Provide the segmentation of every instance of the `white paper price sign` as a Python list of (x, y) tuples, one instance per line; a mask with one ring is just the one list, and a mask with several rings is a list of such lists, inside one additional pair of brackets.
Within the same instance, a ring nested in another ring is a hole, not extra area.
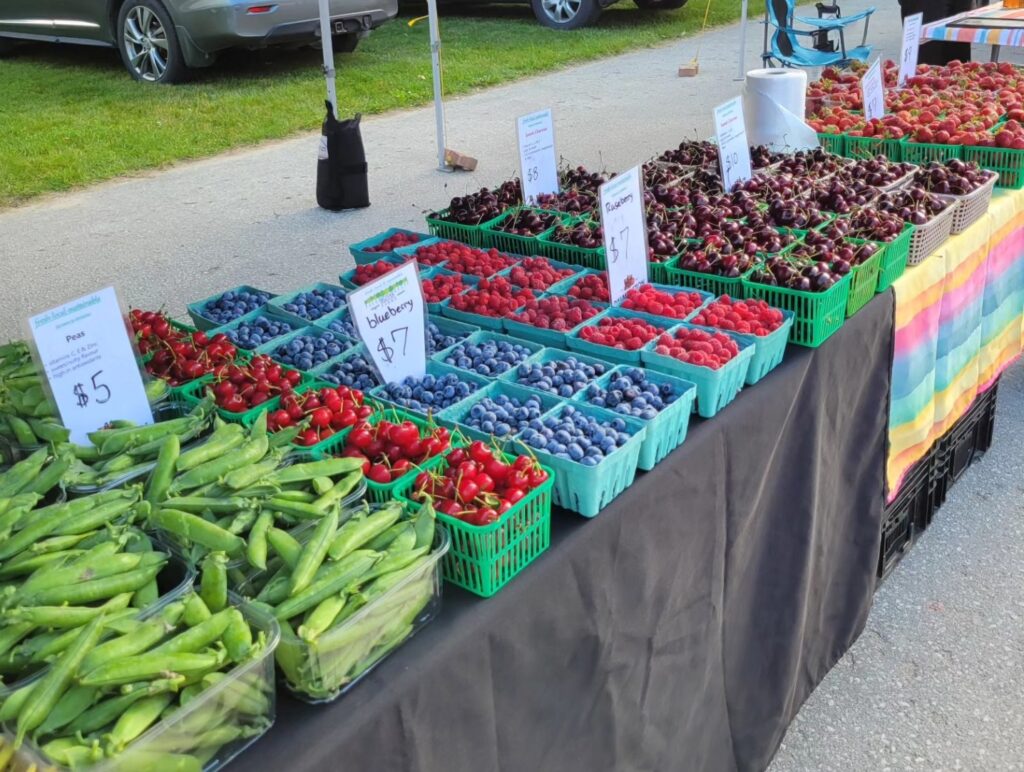
[(366, 346), (384, 382), (399, 382), (409, 376), (422, 377), (426, 372), (427, 354), (426, 350), (425, 305), (416, 261), (410, 261), (393, 271), (348, 294), (349, 310), (361, 339)]
[(551, 109), (547, 109), (517, 118), (517, 130), (523, 198), (526, 203), (535, 203), (539, 194), (559, 193), (559, 184), (552, 113)]
[(881, 60), (877, 59), (862, 77), (861, 84), (864, 115), (867, 120), (879, 119), (885, 116), (885, 93), (881, 67)]
[(29, 325), (53, 396), (63, 424), (69, 429), (71, 442), (91, 446), (87, 434), (115, 419), (127, 419), (139, 424), (152, 424), (153, 416), (122, 313), (113, 288), (109, 287), (29, 318)]
[(903, 36), (899, 69), (898, 85), (901, 89), (908, 79), (915, 75), (918, 61), (921, 30), (923, 22), (923, 13), (918, 13), (905, 17), (903, 25)]
[(639, 166), (622, 173), (599, 188), (601, 218), (611, 301), (616, 305), (630, 288), (647, 283), (648, 279), (647, 240), (647, 227), (644, 208), (641, 170)]
[(749, 180), (752, 176), (752, 168), (749, 143), (747, 139), (742, 98), (737, 97), (715, 108), (714, 119), (719, 151), (721, 171), (725, 190), (729, 191), (738, 182)]

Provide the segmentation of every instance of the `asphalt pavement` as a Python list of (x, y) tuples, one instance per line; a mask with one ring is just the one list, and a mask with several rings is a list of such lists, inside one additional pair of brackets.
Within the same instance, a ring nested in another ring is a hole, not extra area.
[[(0, 214), (0, 338), (24, 335), (27, 316), (100, 287), (114, 285), (124, 303), (184, 315), (186, 302), (244, 282), (281, 292), (316, 281), (333, 281), (353, 264), (346, 247), (390, 226), (421, 228), (423, 212), (442, 206), (452, 197), (516, 174), (514, 117), (547, 106), (554, 108), (559, 153), (568, 161), (599, 169), (624, 169), (684, 139), (710, 135), (713, 107), (738, 93), (739, 31), (736, 25), (708, 32), (700, 41), (700, 75), (679, 79), (675, 70), (698, 52), (696, 38), (616, 57), (452, 100), (448, 105), (449, 145), (481, 160), (475, 174), (436, 171), (433, 109), (425, 108), (364, 119), (362, 131), (370, 167), (371, 208), (333, 214), (317, 209), (314, 194), (318, 135), (311, 134), (45, 199)], [(773, 763), (770, 772), (921, 770), (1018, 770), (1024, 767), (1024, 526), (1024, 367), (1016, 366), (1002, 378), (994, 446), (954, 488), (932, 527), (879, 591), (865, 633), (804, 706)], [(896, 1), (885, 0), (872, 21), (870, 41), (888, 57), (899, 53), (900, 25)], [(761, 27), (751, 22), (744, 61), (748, 69), (759, 65)], [(841, 5), (848, 14), (869, 6), (864, 0), (848, 0)]]

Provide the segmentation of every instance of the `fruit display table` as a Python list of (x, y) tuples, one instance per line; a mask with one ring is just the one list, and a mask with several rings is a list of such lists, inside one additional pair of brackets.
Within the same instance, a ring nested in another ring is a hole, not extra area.
[(1003, 8), (1001, 3), (995, 3), (993, 7), (985, 7), (923, 25), (921, 36), (923, 40), (934, 40), (960, 42), (992, 46), (992, 61), (998, 61), (1001, 46), (1021, 47), (1024, 43), (1024, 9), (1015, 9)]
[(1019, 354), (1024, 343), (1024, 191), (1002, 191), (994, 195), (987, 214), (964, 232), (949, 239), (938, 253), (904, 274), (895, 284), (895, 340), (892, 369), (887, 486), (890, 499), (896, 496), (907, 473), (968, 410), (978, 395), (985, 391)]
[(890, 293), (875, 298), (819, 349), (793, 347), (760, 388), (745, 390), (713, 421), (696, 422), (684, 445), (636, 482), (592, 521), (556, 509), (552, 519), (551, 549), (485, 604), (449, 584), (440, 616), (336, 704), (304, 705), (281, 692), (277, 723), (244, 764), (265, 769), (461, 769), (544, 770), (651, 769), (761, 770), (767, 765), (800, 705), (863, 629), (874, 589), (882, 506), (886, 422), (893, 313)]

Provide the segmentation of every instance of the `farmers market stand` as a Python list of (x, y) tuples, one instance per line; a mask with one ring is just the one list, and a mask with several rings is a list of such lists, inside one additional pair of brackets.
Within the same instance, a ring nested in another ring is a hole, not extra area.
[(766, 767), (800, 705), (861, 632), (871, 605), (878, 555), (893, 314), (892, 295), (884, 292), (844, 325), (829, 343), (816, 350), (791, 346), (783, 363), (757, 388), (746, 390), (713, 421), (695, 422), (684, 445), (636, 482), (591, 522), (558, 510), (552, 520), (552, 547), (501, 592), (484, 602), (448, 584), (442, 614), (335, 705), (306, 706), (281, 691), (277, 722), (265, 739), (235, 763), (261, 769), (645, 770), (759, 770)]

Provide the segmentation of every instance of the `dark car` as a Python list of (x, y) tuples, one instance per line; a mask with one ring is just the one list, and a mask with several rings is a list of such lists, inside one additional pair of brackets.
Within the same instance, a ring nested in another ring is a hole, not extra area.
[[(593, 23), (597, 20), (603, 9), (617, 2), (617, 0), (530, 0), (532, 9), (537, 19), (546, 26), (558, 29), (577, 29)], [(649, 10), (669, 10), (682, 8), (688, 0), (633, 0), (639, 8)]]
[[(0, 0), (0, 51), (20, 39), (118, 47), (125, 66), (136, 80), (168, 84), (183, 79), (189, 68), (207, 67), (214, 62), (217, 52), (231, 47), (254, 49), (275, 45), (305, 45), (319, 42), (320, 30), (317, 0), (277, 0), (273, 2), (230, 0)], [(361, 37), (397, 15), (397, 0), (329, 0), (335, 51), (353, 51)]]

